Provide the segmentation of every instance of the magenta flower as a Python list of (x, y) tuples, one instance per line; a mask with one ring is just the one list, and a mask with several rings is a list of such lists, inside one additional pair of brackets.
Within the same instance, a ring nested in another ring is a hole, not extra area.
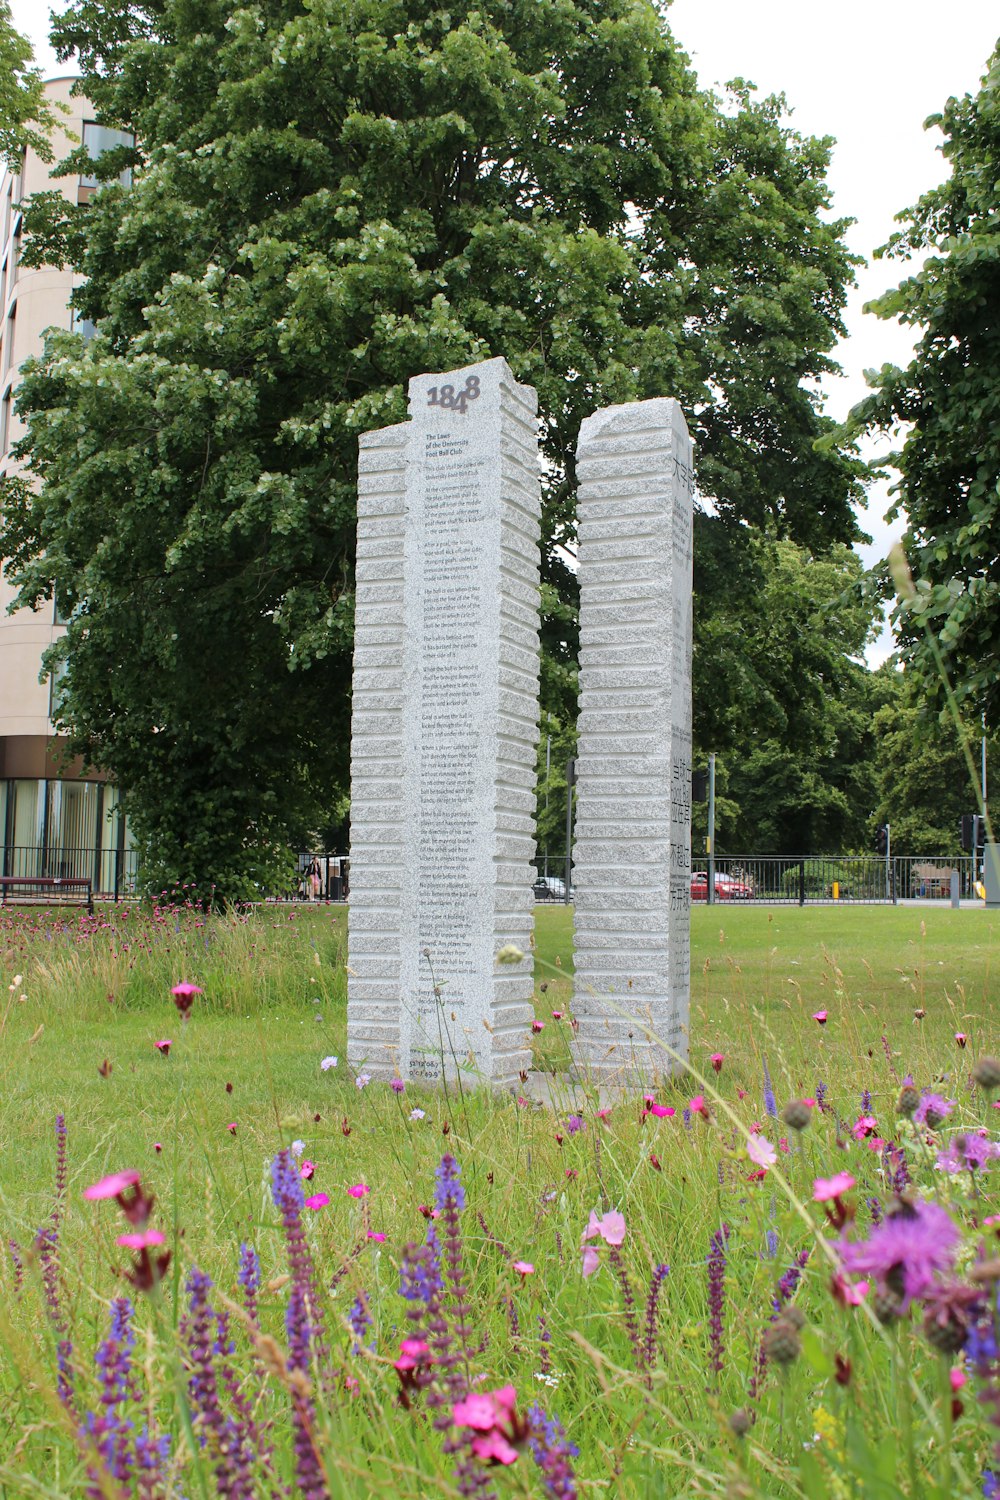
[(430, 1352), (429, 1345), (421, 1338), (406, 1338), (400, 1344), (400, 1357), (394, 1363), (394, 1368), (399, 1372), (410, 1372), (416, 1369), (429, 1358)]
[(817, 1202), (825, 1202), (836, 1198), (856, 1186), (856, 1179), (849, 1172), (842, 1172), (828, 1179), (814, 1179), (814, 1185), (813, 1200)]
[(472, 1453), (485, 1462), (498, 1463), (508, 1467), (517, 1460), (517, 1452), (501, 1429), (493, 1428), (489, 1432), (480, 1434), (473, 1438), (471, 1445)]
[(935, 1285), (938, 1274), (951, 1269), (960, 1233), (947, 1212), (933, 1202), (904, 1202), (897, 1211), (889, 1214), (872, 1231), (867, 1241), (856, 1243), (842, 1241), (838, 1246), (843, 1264), (849, 1272), (873, 1275), (899, 1302), (899, 1313), (905, 1313), (912, 1299), (922, 1297)]
[(330, 1199), (326, 1193), (321, 1192), (304, 1199), (304, 1206), (311, 1211), (315, 1212), (324, 1207), (328, 1206)]
[(165, 1235), (161, 1230), (148, 1229), (137, 1233), (125, 1233), (116, 1237), (115, 1243), (120, 1246), (135, 1250), (147, 1249), (165, 1243)]
[(967, 1043), (967, 1035), (964, 1033), (958, 1032), (954, 1034), (954, 1039), (961, 1050), (964, 1049)]
[(394, 1093), (398, 1095), (403, 1093), (405, 1090), (405, 1082), (400, 1078), (395, 1076), (390, 1082), (390, 1087)]
[(470, 1427), (475, 1435), (470, 1444), (473, 1454), (485, 1462), (509, 1465), (516, 1461), (517, 1451), (511, 1440), (523, 1440), (526, 1429), (515, 1413), (516, 1394), (513, 1387), (509, 1385), (488, 1393), (472, 1393), (453, 1405), (452, 1414), (455, 1425)]
[(233, 1135), (235, 1135), (237, 1130), (237, 1122), (230, 1122), (226, 1124), (226, 1129)]
[(872, 1115), (862, 1114), (850, 1129), (856, 1140), (860, 1141), (874, 1134), (878, 1127), (876, 1118)]
[(648, 1112), (657, 1118), (666, 1118), (673, 1117), (676, 1112), (674, 1108), (669, 1106), (664, 1106), (653, 1102), (649, 1107)]
[(811, 1017), (813, 1019), (821, 1026), (826, 1024), (828, 1017), (828, 1011), (824, 1009), (813, 1013)]
[(173, 1044), (172, 1039), (165, 1038), (155, 1041), (154, 1046), (164, 1056), (169, 1055), (170, 1048)]
[(191, 983), (180, 983), (172, 987), (171, 992), (176, 1006), (182, 1017), (186, 1018), (187, 1014), (191, 1007), (195, 995), (203, 994), (203, 989)]
[(946, 1098), (930, 1091), (925, 1091), (921, 1096), (920, 1101), (913, 1114), (914, 1123), (935, 1130), (946, 1120), (955, 1107), (957, 1101)]
[(521, 1275), (522, 1279), (529, 1275), (534, 1274), (535, 1268), (532, 1263), (522, 1260), (518, 1260), (513, 1263), (513, 1269)]
[(871, 1284), (867, 1281), (860, 1281), (853, 1283), (839, 1271), (832, 1277), (831, 1288), (835, 1300), (843, 1307), (858, 1306), (868, 1294)]
[(724, 1054), (716, 1052), (710, 1055), (710, 1060), (713, 1068), (716, 1073), (720, 1073), (724, 1062)]
[(358, 1183), (347, 1188), (347, 1193), (354, 1198), (359, 1200), (365, 1197), (371, 1190), (369, 1186), (363, 1183)]
[(306, 1181), (310, 1181), (315, 1174), (315, 1163), (307, 1159), (302, 1161), (299, 1167), (300, 1177)]
[(693, 1097), (689, 1104), (689, 1108), (692, 1114), (700, 1114), (707, 1117), (708, 1111), (703, 1094), (700, 1094)]
[(83, 1197), (88, 1200), (99, 1200), (111, 1198), (117, 1198), (129, 1188), (137, 1185), (140, 1181), (140, 1172), (133, 1170), (128, 1170), (108, 1175), (83, 1190)]
[(367, 1239), (379, 1243), (384, 1243), (387, 1237), (385, 1233), (379, 1232), (367, 1231)]
[(544, 1027), (544, 1023), (536, 1019), (531, 1022), (531, 1029), (532, 1033), (537, 1034), (541, 1032)]
[(592, 1245), (587, 1245), (583, 1247), (582, 1256), (582, 1262), (581, 1269), (583, 1277), (587, 1278), (591, 1275), (598, 1269), (600, 1262), (599, 1256), (597, 1251)]

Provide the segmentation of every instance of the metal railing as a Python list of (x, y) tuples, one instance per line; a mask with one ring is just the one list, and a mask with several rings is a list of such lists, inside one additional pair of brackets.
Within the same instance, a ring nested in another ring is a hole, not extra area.
[[(287, 899), (347, 902), (350, 885), (350, 861), (346, 854), (326, 852), (318, 853), (300, 853), (296, 857), (296, 876), (294, 888), (285, 893)], [(310, 873), (314, 864), (318, 869), (315, 877)]]
[(137, 895), (138, 890), (138, 852), (133, 849), (96, 849), (92, 847), (70, 847), (46, 848), (42, 846), (7, 845), (0, 852), (0, 874), (17, 879), (90, 880), (95, 900), (117, 900)]

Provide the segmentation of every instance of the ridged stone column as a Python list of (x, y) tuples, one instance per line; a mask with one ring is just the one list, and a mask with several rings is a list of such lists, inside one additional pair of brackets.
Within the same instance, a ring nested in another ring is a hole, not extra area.
[(496, 953), (510, 943), (530, 953), (536, 747), (538, 734), (539, 484), (535, 392), (517, 383), (502, 358), (410, 381), (410, 421), (362, 440), (359, 490), (358, 579), (352, 757), (352, 842), (348, 988), (348, 1057), (355, 1068), (430, 1083), (461, 1072), (466, 1083), (510, 1084), (528, 1064), (533, 985), (530, 956), (513, 966), (496, 964)]
[(575, 1007), (579, 1063), (596, 1080), (632, 1088), (649, 1084), (675, 1066), (649, 1032), (686, 1057), (690, 994), (689, 973), (693, 448), (677, 401), (658, 399), (603, 409), (582, 423), (577, 453), (580, 604), (580, 702), (574, 866), (575, 930)]

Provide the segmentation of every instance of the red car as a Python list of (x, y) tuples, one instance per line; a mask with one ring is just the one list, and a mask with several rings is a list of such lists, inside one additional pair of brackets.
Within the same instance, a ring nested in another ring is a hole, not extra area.
[[(717, 872), (715, 876), (715, 897), (716, 901), (729, 900), (751, 900), (754, 895), (753, 887), (748, 883), (725, 873)], [(693, 872), (690, 881), (690, 897), (692, 901), (708, 901), (708, 876), (706, 872)]]

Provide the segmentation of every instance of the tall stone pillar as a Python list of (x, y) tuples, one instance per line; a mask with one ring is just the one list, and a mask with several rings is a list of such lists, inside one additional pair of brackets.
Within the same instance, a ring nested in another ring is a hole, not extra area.
[(649, 1032), (685, 1057), (690, 997), (689, 973), (693, 448), (677, 401), (658, 399), (602, 409), (581, 425), (577, 454), (580, 603), (580, 702), (574, 878), (575, 916), (575, 1007), (579, 1061), (596, 1080), (636, 1088), (670, 1072), (673, 1063)]
[(530, 954), (536, 744), (538, 735), (539, 481), (534, 391), (515, 382), (504, 359), (494, 359), (456, 371), (410, 381), (410, 421), (362, 440), (359, 488), (358, 581), (352, 756), (352, 844), (348, 995), (348, 1058), (358, 1069), (432, 1082), (461, 1073), (466, 1082), (509, 1083), (528, 1065), (533, 984), (530, 959), (498, 968), (495, 954), (510, 942)]

